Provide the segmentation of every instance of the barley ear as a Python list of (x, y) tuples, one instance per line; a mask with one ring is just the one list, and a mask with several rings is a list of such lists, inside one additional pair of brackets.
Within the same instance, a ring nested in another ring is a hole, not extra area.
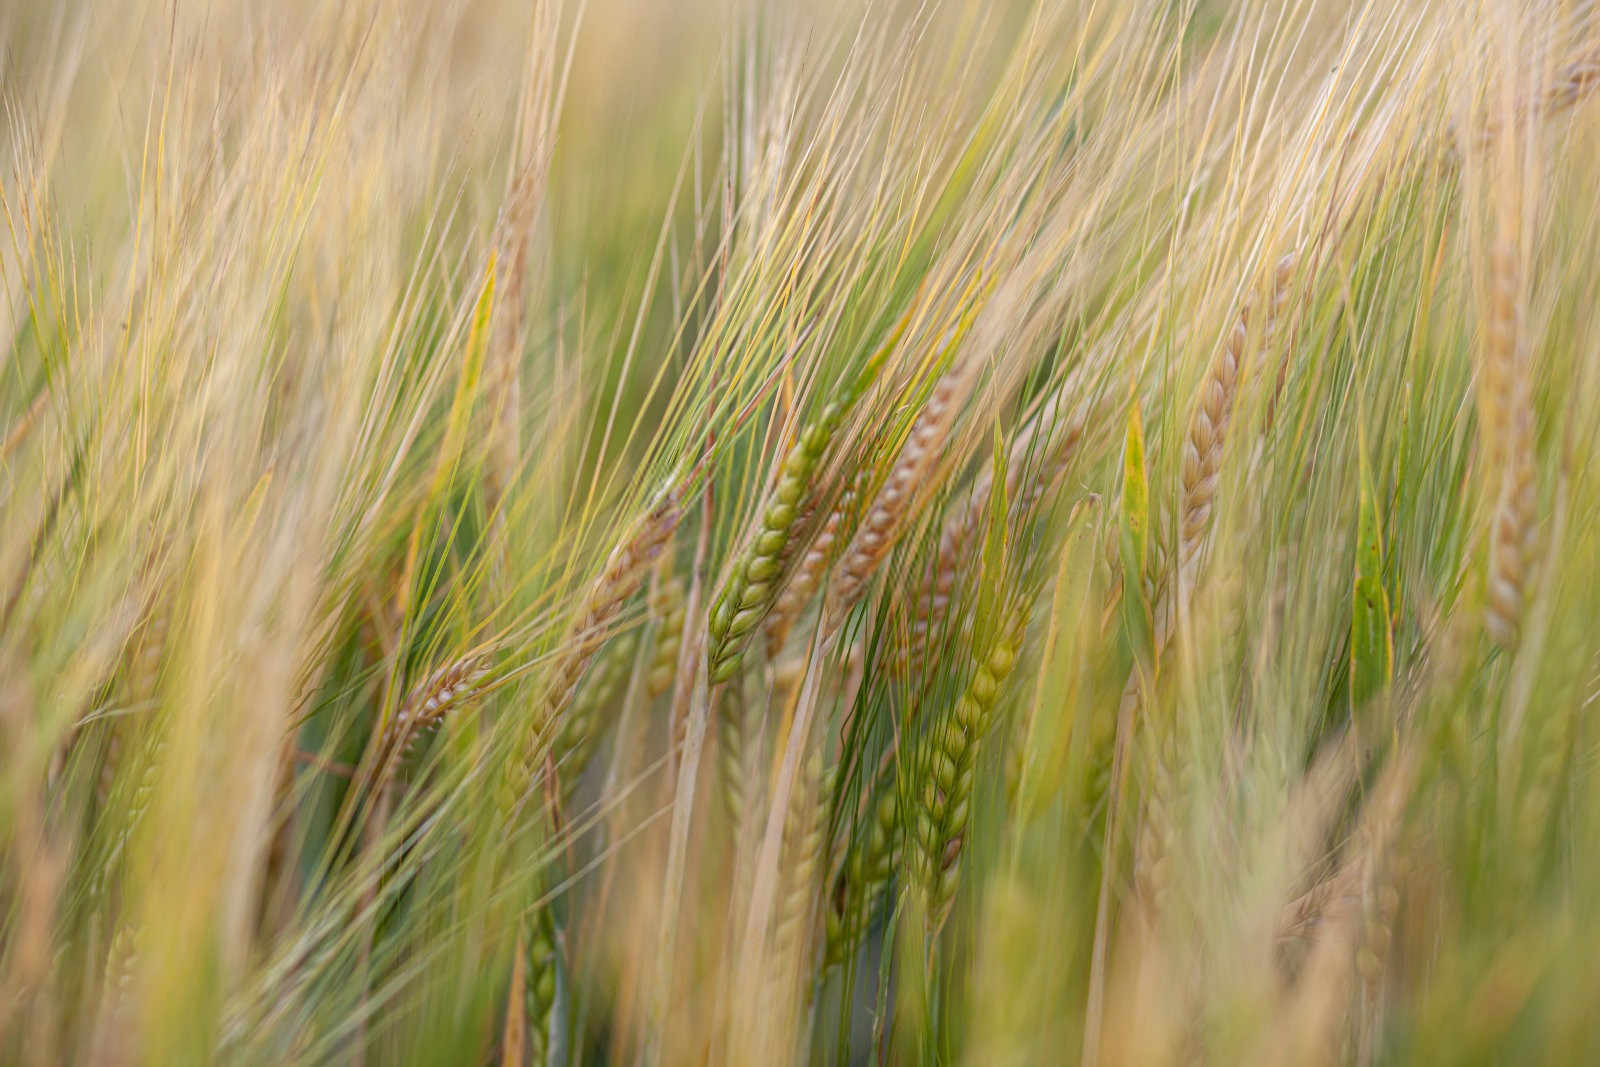
[(547, 683), (526, 721), (518, 724), (496, 796), (498, 815), (509, 822), (532, 786), (554, 740), (554, 728), (559, 715), (567, 707), (582, 676), (599, 648), (603, 645), (623, 604), (640, 589), (649, 570), (669, 543), (683, 515), (681, 504), (688, 479), (675, 480), (660, 494), (608, 556), (605, 566), (591, 585), (559, 650)]
[(961, 406), (973, 382), (974, 367), (954, 358), (978, 310), (974, 307), (964, 312), (955, 324), (942, 350), (941, 361), (949, 364), (932, 389), (886, 477), (841, 556), (829, 590), (826, 613), (835, 625), (858, 602), (876, 570), (897, 540), (929, 471), (937, 464)]
[[(1485, 620), (1490, 639), (1505, 649), (1513, 649), (1518, 642), (1536, 560), (1537, 483), (1530, 371), (1522, 334), (1523, 276), (1520, 256), (1511, 237), (1502, 235), (1490, 252), (1488, 316), (1479, 389), (1483, 424), (1484, 456), (1495, 490), (1490, 526), (1489, 568)], [(1503, 217), (1501, 226), (1508, 230), (1515, 224)]]
[(780, 476), (752, 541), (738, 560), (711, 609), (708, 624), (708, 657), (710, 682), (716, 684), (728, 681), (738, 671), (746, 647), (756, 627), (765, 619), (776, 599), (795, 526), (814, 471), (830, 441), (841, 412), (832, 405), (820, 419), (805, 428), (783, 462)]
[(827, 516), (821, 528), (803, 553), (788, 581), (784, 583), (763, 625), (768, 656), (775, 657), (782, 649), (794, 623), (816, 594), (840, 547), (839, 540), (852, 513), (864, 478), (859, 474), (847, 487)]
[(557, 1011), (559, 984), (558, 934), (553, 917), (547, 905), (533, 908), (525, 920), (522, 946), (524, 951), (523, 964), (525, 977), (523, 1010), (526, 1020), (526, 1037), (529, 1063), (540, 1067), (550, 1062), (553, 1042), (558, 1024)]
[(760, 755), (759, 723), (753, 708), (736, 679), (735, 684), (719, 686), (715, 710), (717, 717), (717, 739), (723, 804), (731, 825), (737, 834), (758, 785), (757, 771)]
[[(685, 602), (686, 590), (682, 578), (671, 574), (669, 566), (664, 566), (657, 576), (657, 580), (651, 591), (650, 613), (656, 622), (655, 640), (647, 676), (647, 694), (653, 700), (660, 697), (672, 688), (676, 675), (685, 619)], [(663, 556), (663, 564), (670, 564), (670, 557)]]
[(620, 635), (596, 660), (578, 694), (561, 723), (552, 746), (552, 756), (560, 783), (559, 795), (564, 805), (569, 802), (593, 755), (596, 746), (623, 694), (632, 668), (636, 641), (635, 634)]
[(791, 787), (785, 819), (782, 861), (785, 881), (775, 920), (774, 955), (780, 970), (798, 966), (803, 971), (814, 939), (813, 926), (817, 913), (818, 887), (824, 847), (826, 802), (822, 746), (813, 738), (800, 775)]
[(931, 724), (925, 738), (925, 752), (919, 773), (925, 776), (919, 785), (912, 839), (914, 847), (912, 863), (930, 932), (936, 932), (946, 919), (959, 879), (959, 863), (969, 826), (977, 754), (1003, 686), (1015, 666), (1023, 618), (1019, 613), (984, 656), (966, 689), (951, 709)]
[(891, 773), (882, 780), (869, 800), (865, 818), (860, 821), (852, 835), (843, 865), (835, 880), (826, 914), (825, 962), (829, 966), (839, 966), (846, 962), (863, 939), (868, 925), (886, 895), (899, 852), (901, 830), (899, 798), (895, 776)]
[(386, 730), (386, 744), (390, 751), (405, 759), (413, 756), (451, 713), (468, 702), (481, 690), (488, 673), (485, 656), (473, 652), (435, 670), (414, 686), (402, 701)]
[(829, 595), (829, 614), (838, 619), (859, 600), (870, 578), (893, 545), (914, 493), (935, 461), (952, 425), (959, 398), (960, 382), (954, 374), (947, 374), (936, 386), (891, 469), (842, 556)]

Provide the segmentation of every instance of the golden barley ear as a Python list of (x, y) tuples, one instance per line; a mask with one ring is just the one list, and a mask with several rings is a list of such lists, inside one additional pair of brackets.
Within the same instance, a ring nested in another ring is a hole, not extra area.
[(1505, 649), (1514, 649), (1519, 642), (1537, 560), (1537, 475), (1531, 358), (1525, 326), (1527, 269), (1519, 238), (1521, 173), (1501, 175), (1509, 190), (1495, 196), (1495, 236), (1488, 255), (1488, 285), (1478, 391), (1483, 461), (1489, 478), (1491, 505), (1485, 623), (1490, 639)]
[(906, 442), (840, 558), (828, 594), (828, 614), (835, 619), (841, 617), (859, 600), (870, 578), (889, 551), (910, 503), (928, 468), (938, 459), (939, 451), (954, 422), (962, 393), (963, 379), (952, 371), (940, 379), (917, 419)]
[(405, 759), (412, 756), (441, 726), (448, 716), (477, 696), (488, 679), (488, 658), (482, 653), (472, 653), (437, 668), (414, 686), (403, 699), (387, 726), (384, 747)]
[(769, 658), (774, 658), (782, 651), (793, 625), (815, 596), (829, 570), (835, 562), (835, 553), (842, 549), (840, 537), (852, 519), (858, 496), (865, 484), (867, 471), (863, 467), (847, 486), (802, 555), (789, 581), (784, 584), (763, 626)]

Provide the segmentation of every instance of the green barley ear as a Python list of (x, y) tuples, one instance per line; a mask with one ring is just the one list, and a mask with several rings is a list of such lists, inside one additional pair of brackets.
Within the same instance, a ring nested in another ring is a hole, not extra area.
[[(1057, 489), (1084, 439), (1092, 408), (1065, 416), (1059, 415), (1066, 398), (1059, 390), (1008, 443), (1009, 460), (1001, 482), (998, 469), (981, 473), (962, 502), (955, 506), (942, 524), (931, 560), (917, 580), (915, 593), (906, 599), (911, 606), (908, 639), (891, 665), (903, 677), (913, 677), (922, 669), (938, 637), (946, 631), (958, 581), (970, 563), (971, 547), (991, 510), (991, 498), (997, 489), (1014, 500), (1004, 510), (1011, 514), (1013, 524), (1026, 524), (1047, 497)], [(1072, 509), (1076, 516), (1082, 501)]]
[(1513, 833), (1519, 859), (1514, 869), (1513, 884), (1519, 886), (1521, 899), (1531, 899), (1548, 869), (1551, 841), (1554, 837), (1563, 793), (1572, 779), (1578, 700), (1552, 700), (1548, 712), (1536, 723), (1530, 723), (1530, 734), (1521, 777), (1521, 788), (1516, 796)]
[(947, 916), (959, 881), (959, 863), (968, 829), (978, 751), (1002, 689), (1015, 666), (1026, 615), (1016, 609), (981, 661), (966, 689), (953, 707), (931, 725), (925, 737), (926, 755), (919, 763), (919, 773), (925, 776), (920, 784), (912, 830), (912, 870), (917, 883), (930, 933), (938, 931)]
[(754, 538), (737, 561), (713, 605), (708, 622), (709, 643), (708, 659), (711, 684), (726, 682), (737, 672), (751, 635), (772, 608), (802, 503), (809, 492), (812, 477), (842, 415), (842, 408), (832, 403), (818, 419), (805, 427), (783, 463), (779, 479), (766, 506)]
[(116, 1063), (134, 1039), (133, 1028), (137, 1015), (139, 991), (136, 976), (140, 958), (139, 929), (124, 922), (116, 927), (106, 956), (93, 1027), (92, 1045), (95, 1062)]
[[(739, 669), (745, 650), (754, 633), (778, 603), (796, 546), (795, 541), (812, 507), (812, 479), (842, 420), (876, 380), (878, 372), (909, 326), (914, 309), (907, 310), (867, 360), (840, 398), (828, 404), (817, 419), (804, 427), (784, 461), (777, 484), (762, 515), (757, 532), (732, 570), (712, 607), (708, 622), (708, 657), (710, 684), (726, 683)], [(769, 645), (780, 644), (787, 625), (779, 625), (768, 631)]]
[(525, 976), (523, 1009), (525, 1013), (528, 1064), (543, 1065), (549, 1062), (553, 1036), (557, 1022), (556, 1009), (559, 980), (558, 934), (548, 906), (537, 906), (531, 910), (526, 920), (523, 941)]
[(849, 483), (800, 558), (792, 574), (784, 584), (767, 617), (763, 628), (769, 657), (776, 657), (782, 650), (793, 624), (815, 595), (832, 563), (847, 521), (854, 510), (858, 494), (865, 483), (867, 470), (864, 466)]
[(1394, 652), (1388, 596), (1383, 581), (1382, 524), (1368, 456), (1363, 425), (1359, 432), (1359, 496), (1356, 552), (1351, 623), (1349, 676), (1352, 707), (1359, 708), (1383, 690), (1392, 676)]
[(843, 866), (836, 879), (826, 913), (825, 964), (830, 967), (841, 965), (849, 958), (864, 937), (867, 927), (886, 894), (899, 851), (901, 830), (899, 794), (892, 765), (889, 774), (880, 782), (869, 802), (867, 812), (852, 835)]

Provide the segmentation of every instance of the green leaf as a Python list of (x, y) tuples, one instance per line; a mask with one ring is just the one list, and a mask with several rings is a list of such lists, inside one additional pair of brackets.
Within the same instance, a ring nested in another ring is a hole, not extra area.
[(1383, 691), (1391, 678), (1393, 666), (1393, 639), (1388, 595), (1383, 582), (1383, 534), (1363, 428), (1360, 432), (1360, 475), (1357, 540), (1353, 586), (1350, 654), (1350, 690), (1352, 705), (1358, 708)]

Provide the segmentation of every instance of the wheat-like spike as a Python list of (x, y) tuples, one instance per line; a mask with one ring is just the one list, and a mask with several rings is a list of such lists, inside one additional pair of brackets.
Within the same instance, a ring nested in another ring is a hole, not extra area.
[[(1552, 117), (1574, 106), (1600, 84), (1600, 54), (1591, 48), (1589, 53), (1563, 64), (1555, 73), (1554, 77), (1535, 94), (1517, 100), (1512, 111), (1514, 124), (1519, 124)], [(1479, 151), (1491, 147), (1505, 130), (1502, 115), (1491, 113), (1479, 127), (1476, 137), (1471, 139)]]
[(1240, 316), (1209, 369), (1199, 391), (1198, 401), (1186, 435), (1181, 456), (1180, 561), (1185, 564), (1198, 552), (1202, 538), (1209, 525), (1228, 422), (1230, 418), (1247, 328), (1245, 315)]
[(1484, 387), (1492, 392), (1484, 406), (1493, 419), (1485, 428), (1491, 443), (1488, 453), (1498, 469), (1499, 489), (1491, 522), (1490, 570), (1488, 581), (1486, 623), (1491, 639), (1506, 649), (1517, 645), (1535, 561), (1537, 492), (1531, 391), (1526, 360), (1520, 349), (1520, 273), (1514, 251), (1503, 243), (1491, 255), (1490, 312), (1486, 342)]
[(1365, 805), (1346, 857), (1326, 888), (1295, 904), (1309, 911), (1314, 907), (1319, 934), (1297, 984), (1297, 1002), (1290, 1004), (1282, 1022), (1288, 1034), (1279, 1034), (1278, 1051), (1291, 1050), (1297, 1063), (1327, 1045), (1326, 1028), (1336, 1019), (1353, 978), (1372, 984), (1380, 976), (1389, 945), (1399, 897), (1394, 885), (1403, 870), (1403, 858), (1395, 856), (1395, 847), (1403, 829), (1405, 811), (1416, 768), (1415, 753), (1403, 748), (1390, 759)]
[(1085, 830), (1091, 826), (1110, 791), (1114, 753), (1116, 716), (1107, 707), (1090, 717), (1086, 739), (1086, 770), (1077, 798)]
[(1171, 877), (1171, 857), (1175, 823), (1176, 781), (1180, 759), (1174, 731), (1170, 726), (1160, 732), (1150, 764), (1150, 776), (1135, 845), (1134, 876), (1136, 894), (1152, 915), (1161, 913)]
[(755, 767), (759, 760), (754, 709), (746, 699), (740, 685), (722, 686), (716, 707), (723, 802), (730, 822), (736, 833), (741, 824), (755, 784)]
[(1590, 53), (1564, 65), (1550, 85), (1545, 88), (1542, 101), (1542, 112), (1547, 115), (1569, 108), (1600, 84), (1600, 54)]
[(1275, 930), (1280, 949), (1344, 925), (1351, 932), (1352, 959), (1357, 975), (1368, 983), (1379, 979), (1390, 944), (1399, 901), (1398, 883), (1407, 869), (1404, 854), (1393, 854), (1393, 843), (1383, 844), (1383, 853), (1373, 853), (1372, 828), (1366, 828), (1352, 845), (1352, 853), (1347, 860), (1283, 908)]
[(899, 796), (892, 772), (878, 786), (870, 801), (865, 818), (852, 836), (844, 864), (837, 877), (826, 914), (826, 965), (836, 966), (844, 963), (865, 935), (867, 926), (885, 895), (898, 857), (901, 833)]
[(969, 551), (981, 528), (992, 491), (992, 482), (986, 473), (942, 526), (935, 556), (922, 571), (922, 580), (911, 599), (909, 627), (906, 642), (896, 650), (890, 665), (903, 677), (913, 676), (926, 660), (932, 645), (947, 625), (953, 596), (963, 568), (969, 561)]
[(1018, 616), (990, 648), (961, 697), (949, 711), (930, 726), (926, 739), (926, 755), (919, 765), (928, 778), (922, 783), (913, 827), (912, 869), (919, 885), (930, 930), (941, 926), (952, 902), (959, 877), (959, 862), (968, 828), (977, 754), (999, 695), (1016, 662), (1018, 638), (1024, 621)]
[(1536, 490), (1533, 461), (1533, 433), (1524, 427), (1531, 421), (1530, 413), (1521, 410), (1514, 419), (1517, 425), (1501, 488), (1501, 496), (1494, 512), (1493, 546), (1490, 555), (1490, 588), (1488, 594), (1488, 629), (1494, 641), (1505, 648), (1515, 648), (1522, 629), (1522, 619), (1536, 561)]
[(136, 927), (123, 924), (118, 926), (107, 954), (93, 1041), (94, 1052), (93, 1061), (98, 1064), (117, 1065), (133, 1062), (137, 1036), (132, 1032), (137, 1017), (135, 972), (139, 961), (139, 933)]
[[(1201, 385), (1183, 445), (1181, 457), (1180, 532), (1179, 568), (1190, 566), (1198, 554), (1210, 521), (1226, 439), (1246, 352), (1252, 308), (1247, 301), (1217, 352)], [(1293, 251), (1280, 259), (1275, 269), (1273, 290), (1263, 330), (1263, 343), (1270, 340), (1271, 331), (1286, 294), (1297, 256)]]
[(401, 703), (387, 729), (386, 745), (403, 759), (413, 756), (438, 729), (449, 714), (471, 699), (481, 686), (487, 675), (486, 659), (482, 654), (472, 653), (439, 667), (414, 686)]
[(1315, 930), (1335, 900), (1355, 892), (1354, 867), (1343, 866), (1335, 868), (1282, 908), (1275, 929), (1275, 936), (1280, 945), (1288, 944), (1307, 937)]
[(159, 611), (151, 615), (130, 661), (127, 679), (127, 692), (130, 702), (148, 701), (155, 698), (160, 681), (160, 673), (167, 643), (170, 615), (166, 612)]
[[(789, 572), (788, 579), (781, 582), (767, 607), (762, 626), (769, 658), (777, 658), (793, 624), (820, 587), (822, 579), (832, 565), (846, 521), (853, 517), (855, 502), (870, 473), (863, 464), (857, 471), (796, 564), (793, 557), (800, 542), (793, 536), (786, 538), (778, 556), (778, 574)], [(832, 419), (833, 429), (863, 396), (909, 327), (915, 311), (914, 307), (907, 309), (868, 359), (842, 397), (824, 411), (824, 417)], [(800, 500), (790, 531), (807, 531), (818, 503), (815, 492), (807, 492)]]
[(817, 887), (826, 827), (822, 745), (812, 742), (800, 776), (791, 788), (786, 812), (782, 848), (782, 865), (787, 880), (775, 915), (774, 950), (780, 973), (789, 966), (802, 962), (801, 955), (812, 942), (812, 927), (816, 917)]
[(747, 642), (774, 604), (798, 519), (809, 492), (812, 476), (830, 442), (842, 409), (832, 404), (817, 421), (806, 426), (784, 460), (779, 477), (754, 538), (737, 561), (711, 609), (708, 624), (708, 658), (711, 683), (727, 682), (738, 671)]
[[(103, 863), (99, 868), (89, 890), (92, 899), (104, 899), (110, 879), (149, 808), (166, 754), (167, 739), (162, 720), (154, 717), (148, 724), (137, 776), (133, 779), (123, 808), (122, 823)], [(130, 786), (124, 783), (120, 790), (129, 790)]]
[(915, 493), (938, 458), (958, 413), (969, 377), (958, 365), (947, 370), (934, 387), (889, 472), (841, 556), (828, 595), (828, 615), (837, 621), (857, 603), (874, 573), (896, 541)]
[(558, 934), (548, 906), (535, 906), (525, 918), (522, 946), (524, 965), (524, 1009), (526, 1017), (526, 1041), (529, 1063), (541, 1067), (549, 1062), (559, 982)]
[[(896, 653), (894, 665), (902, 676), (913, 676), (926, 661), (932, 644), (947, 626), (954, 591), (983, 521), (993, 488), (992, 472), (984, 470), (963, 503), (948, 518), (941, 529), (938, 547), (912, 600), (908, 640)], [(1032, 447), (1039, 432), (1051, 432), (1055, 402), (1040, 411), (1013, 443), (1007, 470), (1007, 496), (1016, 525), (1020, 526), (1068, 469), (1083, 438), (1089, 415), (1081, 412), (1058, 429), (1042, 463)]]
[(544, 708), (546, 723), (569, 701), (578, 681), (595, 653), (608, 635), (608, 628), (625, 601), (637, 592), (650, 568), (666, 547), (682, 518), (682, 485), (675, 485), (660, 497), (638, 521), (630, 534), (611, 553), (603, 570), (592, 586), (549, 686)]
[[(152, 705), (157, 696), (168, 633), (169, 613), (155, 610), (149, 617), (125, 661), (117, 685), (122, 701), (129, 706)], [(95, 789), (97, 806), (101, 812), (105, 811), (126, 755), (124, 725), (114, 719), (107, 722), (105, 740), (101, 753), (101, 763)]]
[[(1246, 301), (1202, 381), (1182, 446), (1180, 468), (1178, 554), (1175, 573), (1155, 586), (1153, 620), (1153, 651), (1158, 655), (1165, 648), (1187, 603), (1211, 521), (1229, 426), (1247, 351), (1253, 300)], [(1262, 347), (1270, 343), (1299, 254), (1291, 250), (1276, 263), (1267, 314), (1262, 325)], [(1123, 701), (1136, 699), (1134, 679), (1130, 679)]]
[(544, 693), (525, 727), (519, 731), (501, 786), (498, 805), (501, 816), (509, 819), (535, 779), (553, 736), (553, 724), (569, 702), (585, 670), (608, 635), (610, 626), (626, 600), (637, 592), (651, 566), (665, 549), (683, 516), (681, 505), (685, 482), (674, 482), (635, 523), (629, 534), (614, 548), (598, 578), (592, 584), (560, 653)]
[(1396, 853), (1396, 847), (1392, 843), (1386, 852), (1378, 856), (1368, 868), (1362, 901), (1365, 920), (1357, 949), (1356, 964), (1358, 972), (1365, 981), (1375, 982), (1380, 978), (1392, 939), (1393, 927), (1399, 904), (1399, 883), (1406, 869), (1404, 853)]
[[(647, 675), (647, 694), (653, 700), (665, 694), (675, 682), (685, 617), (686, 588), (682, 578), (668, 573), (664, 567), (651, 591), (650, 604), (651, 614), (656, 623), (655, 642)], [(663, 556), (663, 564), (670, 564), (670, 557)]]
[(775, 657), (782, 649), (793, 624), (815, 595), (830, 566), (844, 525), (854, 509), (860, 485), (864, 479), (859, 475), (846, 488), (802, 556), (789, 580), (785, 583), (764, 623), (764, 630), (769, 657)]
[(630, 633), (619, 636), (596, 660), (559, 728), (552, 746), (552, 758), (558, 773), (563, 806), (569, 801), (591, 758), (599, 738), (608, 724), (610, 716), (624, 690), (632, 665), (636, 636)]

